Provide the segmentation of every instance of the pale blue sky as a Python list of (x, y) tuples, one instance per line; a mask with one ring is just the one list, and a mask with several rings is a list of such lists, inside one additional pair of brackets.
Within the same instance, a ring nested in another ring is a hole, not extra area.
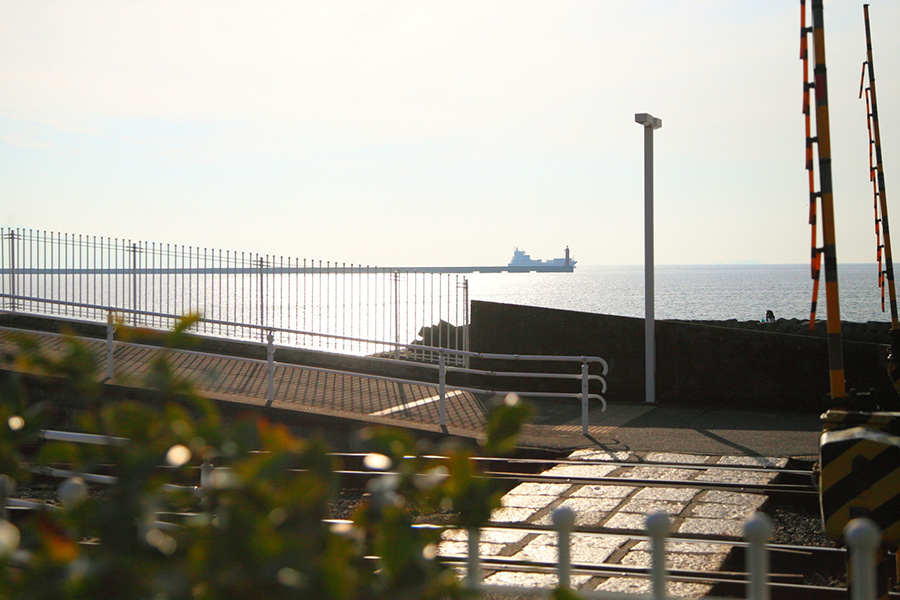
[[(567, 244), (581, 264), (640, 264), (643, 260), (643, 135), (633, 113), (650, 112), (664, 120), (656, 135), (656, 259), (659, 264), (715, 263), (754, 259), (767, 263), (803, 263), (810, 256), (799, 50), (799, 0), (335, 1), (0, 1), (0, 224), (386, 266), (504, 264), (518, 245), (539, 258), (559, 257)], [(875, 250), (864, 102), (856, 98), (865, 47), (862, 1), (824, 0), (840, 262), (871, 262)], [(888, 198), (900, 195), (900, 35), (900, 2), (872, 0), (871, 13)]]

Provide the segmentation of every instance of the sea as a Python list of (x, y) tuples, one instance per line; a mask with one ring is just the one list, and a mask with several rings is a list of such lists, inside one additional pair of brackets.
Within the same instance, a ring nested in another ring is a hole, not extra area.
[[(75, 318), (106, 321), (106, 311), (95, 306), (141, 311), (142, 316), (125, 319), (130, 324), (171, 328), (171, 318), (159, 316), (198, 312), (207, 320), (198, 325), (200, 333), (245, 339), (260, 340), (260, 326), (278, 329), (276, 343), (363, 355), (392, 350), (392, 343), (409, 344), (423, 336), (422, 330), (444, 321), (458, 326), (470, 319), (462, 290), (468, 289), (468, 299), (639, 318), (645, 317), (644, 266), (600, 266), (578, 265), (573, 273), (481, 273), (415, 276), (384, 270), (380, 275), (343, 273), (271, 275), (264, 280), (259, 274), (138, 274), (137, 278), (124, 271), (113, 275), (59, 273), (38, 275), (25, 273), (18, 277), (17, 295), (70, 302), (66, 307), (26, 300), (14, 308), (5, 297), (1, 310), (47, 311)], [(809, 320), (813, 284), (808, 265), (657, 265), (654, 271), (654, 307), (655, 319), (760, 321), (771, 310), (777, 319)], [(883, 312), (877, 265), (843, 264), (838, 266), (838, 288), (841, 319), (850, 322), (890, 321), (889, 302)], [(827, 319), (824, 274), (819, 289), (817, 320)]]
[[(654, 268), (654, 310), (656, 319), (763, 321), (767, 311), (772, 310), (776, 318), (809, 320), (813, 286), (809, 265), (780, 264), (776, 265), (741, 264), (737, 265), (659, 265)], [(579, 266), (571, 273), (476, 273), (467, 275), (470, 299), (642, 318), (645, 314), (644, 281), (644, 266)], [(882, 310), (882, 292), (878, 285), (878, 269), (876, 264), (839, 264), (838, 269), (838, 291), (841, 320), (855, 322), (890, 321), (890, 308), (885, 290), (885, 311)], [(826, 319), (824, 270), (819, 285), (817, 319)]]

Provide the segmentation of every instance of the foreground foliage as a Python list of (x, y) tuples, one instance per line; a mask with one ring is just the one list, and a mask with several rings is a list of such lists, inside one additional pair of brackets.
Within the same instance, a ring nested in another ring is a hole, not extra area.
[[(454, 446), (429, 447), (400, 431), (366, 430), (361, 439), (368, 469), (389, 472), (371, 479), (367, 496), (347, 522), (326, 522), (329, 506), (341, 488), (337, 464), (323, 441), (299, 437), (286, 427), (255, 416), (227, 421), (161, 358), (143, 381), (161, 391), (168, 401), (160, 408), (130, 401), (103, 403), (93, 376), (98, 371), (93, 355), (74, 338), (67, 338), (63, 355), (48, 356), (35, 344), (23, 338), (15, 360), (21, 368), (67, 378), (78, 393), (92, 401), (94, 409), (79, 414), (72, 429), (122, 439), (106, 446), (38, 441), (52, 407), (31, 403), (19, 387), (6, 389), (0, 404), (0, 470), (11, 481), (25, 484), (34, 465), (70, 464), (77, 473), (104, 472), (117, 478), (115, 485), (100, 488), (72, 475), (59, 489), (63, 505), (57, 510), (33, 512), (15, 525), (0, 519), (0, 597), (14, 599), (282, 599), (449, 598), (465, 595), (452, 571), (436, 559), (438, 530), (413, 527), (413, 510), (451, 510), (462, 527), (482, 526), (499, 503), (500, 491), (488, 478), (479, 478), (471, 447)], [(481, 450), (488, 455), (509, 452), (529, 411), (522, 403), (510, 402), (494, 410)], [(177, 343), (192, 322), (190, 317), (162, 342)], [(449, 462), (425, 457), (437, 454), (449, 456)], [(26, 458), (26, 450), (40, 446), (36, 455)]]

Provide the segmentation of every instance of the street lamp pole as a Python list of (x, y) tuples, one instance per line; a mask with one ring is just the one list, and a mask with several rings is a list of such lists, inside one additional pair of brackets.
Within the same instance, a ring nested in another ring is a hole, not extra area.
[(635, 122), (644, 127), (644, 185), (645, 207), (645, 386), (645, 403), (655, 403), (655, 311), (654, 300), (655, 296), (654, 283), (653, 212), (653, 131), (662, 126), (662, 120), (647, 113), (635, 113)]

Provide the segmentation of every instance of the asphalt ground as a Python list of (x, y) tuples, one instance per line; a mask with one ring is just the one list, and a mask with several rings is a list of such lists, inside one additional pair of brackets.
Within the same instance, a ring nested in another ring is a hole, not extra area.
[[(696, 454), (810, 458), (818, 454), (818, 439), (822, 429), (819, 415), (786, 410), (777, 412), (750, 409), (677, 407), (642, 404), (609, 404), (605, 412), (593, 408), (589, 416), (588, 437), (582, 434), (580, 420), (571, 420), (566, 424), (550, 424), (547, 416), (539, 416), (537, 424), (527, 427), (522, 441), (524, 445), (560, 449), (590, 448), (612, 452), (670, 452)], [(561, 406), (552, 412), (562, 412)]]

